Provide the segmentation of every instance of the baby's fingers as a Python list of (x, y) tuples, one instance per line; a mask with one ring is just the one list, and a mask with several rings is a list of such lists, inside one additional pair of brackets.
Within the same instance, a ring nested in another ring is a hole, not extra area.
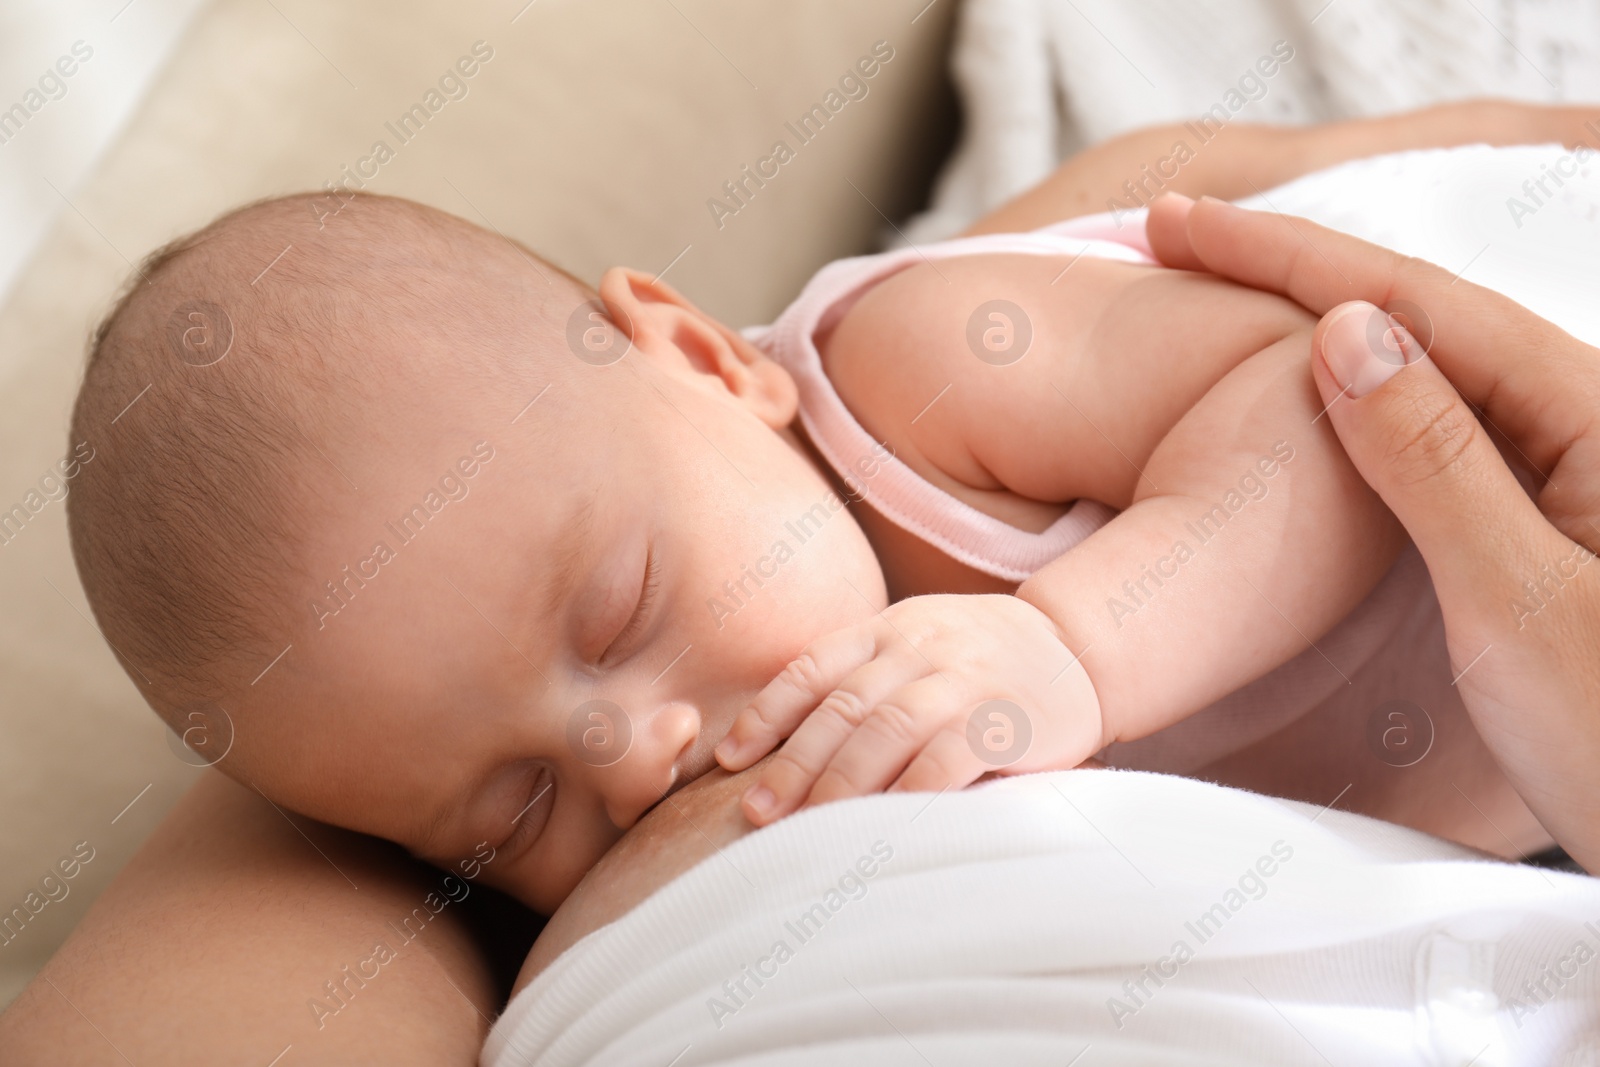
[(815, 782), (880, 701), (901, 687), (916, 671), (912, 666), (881, 656), (852, 673), (809, 714), (762, 772), (759, 782), (745, 793), (744, 811), (752, 823), (762, 826), (795, 810), (805, 802)]
[(872, 659), (876, 652), (876, 639), (868, 626), (854, 626), (828, 634), (814, 642), (780, 672), (736, 718), (727, 735), (717, 746), (714, 753), (719, 763), (729, 771), (740, 771), (756, 762), (785, 737), (852, 672)]
[[(941, 732), (921, 751), (890, 788), (895, 791), (932, 791), (964, 787), (988, 772), (1011, 773), (1025, 765), (1039, 770), (1035, 731), (1036, 718), (1010, 699), (990, 699), (978, 705), (967, 714), (947, 719)], [(1069, 719), (1080, 726), (1057, 743), (1045, 745), (1054, 754), (1050, 766), (1074, 766), (1091, 754), (1094, 717), (1080, 712)]]
[(976, 754), (961, 724), (957, 724), (957, 728), (940, 730), (910, 763), (891, 786), (889, 791), (935, 792), (967, 786), (986, 773), (1005, 769)]
[(964, 698), (946, 675), (927, 675), (894, 692), (877, 704), (839, 749), (811, 789), (805, 803), (809, 806), (883, 791), (959, 712)]

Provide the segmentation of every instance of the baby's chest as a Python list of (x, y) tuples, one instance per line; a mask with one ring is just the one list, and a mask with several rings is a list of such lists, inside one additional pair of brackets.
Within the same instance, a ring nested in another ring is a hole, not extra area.
[(880, 563), (891, 603), (908, 597), (944, 593), (1010, 593), (1015, 591), (1018, 583), (998, 578), (960, 562), (922, 538), (904, 529), (864, 502), (858, 500), (851, 503), (851, 511), (867, 537)]

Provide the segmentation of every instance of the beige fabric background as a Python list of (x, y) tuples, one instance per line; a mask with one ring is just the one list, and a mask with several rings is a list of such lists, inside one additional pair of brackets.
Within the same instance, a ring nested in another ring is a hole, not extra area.
[[(829, 259), (871, 249), (886, 222), (919, 206), (954, 119), (943, 70), (955, 0), (805, 0), (536, 0), (453, 0), (449, 3), (217, 0), (201, 13), (127, 129), (72, 198), (0, 311), (0, 511), (19, 503), (66, 451), (65, 430), (87, 335), (141, 255), (244, 200), (322, 185), (388, 135), (382, 126), (414, 104), (479, 39), (495, 49), (492, 61), (369, 184), (373, 190), (416, 198), (516, 236), (591, 283), (613, 262), (658, 271), (698, 303), (734, 326), (767, 320)], [(93, 627), (72, 567), (60, 501), (46, 505), (0, 553), (0, 913), (10, 912), (82, 840), (95, 850), (65, 899), (48, 905), (0, 952), (0, 1005), (10, 1001), (197, 773), (180, 761)], [(894, 46), (895, 59), (741, 211), (717, 228), (705, 201), (786, 134), (782, 124), (806, 111), (880, 38)]]

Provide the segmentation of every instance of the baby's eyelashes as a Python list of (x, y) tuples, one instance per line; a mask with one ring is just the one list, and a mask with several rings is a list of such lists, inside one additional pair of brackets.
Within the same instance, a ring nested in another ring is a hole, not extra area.
[(651, 550), (647, 555), (638, 599), (635, 607), (619, 632), (599, 658), (598, 663), (603, 666), (614, 658), (614, 653), (625, 654), (630, 651), (633, 640), (649, 620), (650, 612), (660, 586), (660, 569), (659, 560)]
[(511, 819), (512, 828), (500, 848), (515, 855), (538, 838), (549, 818), (553, 805), (555, 783), (551, 769), (541, 765), (531, 784), (527, 800)]

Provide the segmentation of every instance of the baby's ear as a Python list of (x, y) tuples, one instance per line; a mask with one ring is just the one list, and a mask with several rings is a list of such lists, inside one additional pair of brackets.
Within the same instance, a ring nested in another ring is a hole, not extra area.
[(631, 268), (612, 268), (603, 275), (598, 292), (610, 318), (627, 333), (640, 356), (657, 361), (669, 369), (686, 370), (718, 379), (732, 395), (775, 430), (790, 424), (795, 417), (798, 401), (796, 384), (789, 372), (737, 332), (709, 316), (665, 283)]

